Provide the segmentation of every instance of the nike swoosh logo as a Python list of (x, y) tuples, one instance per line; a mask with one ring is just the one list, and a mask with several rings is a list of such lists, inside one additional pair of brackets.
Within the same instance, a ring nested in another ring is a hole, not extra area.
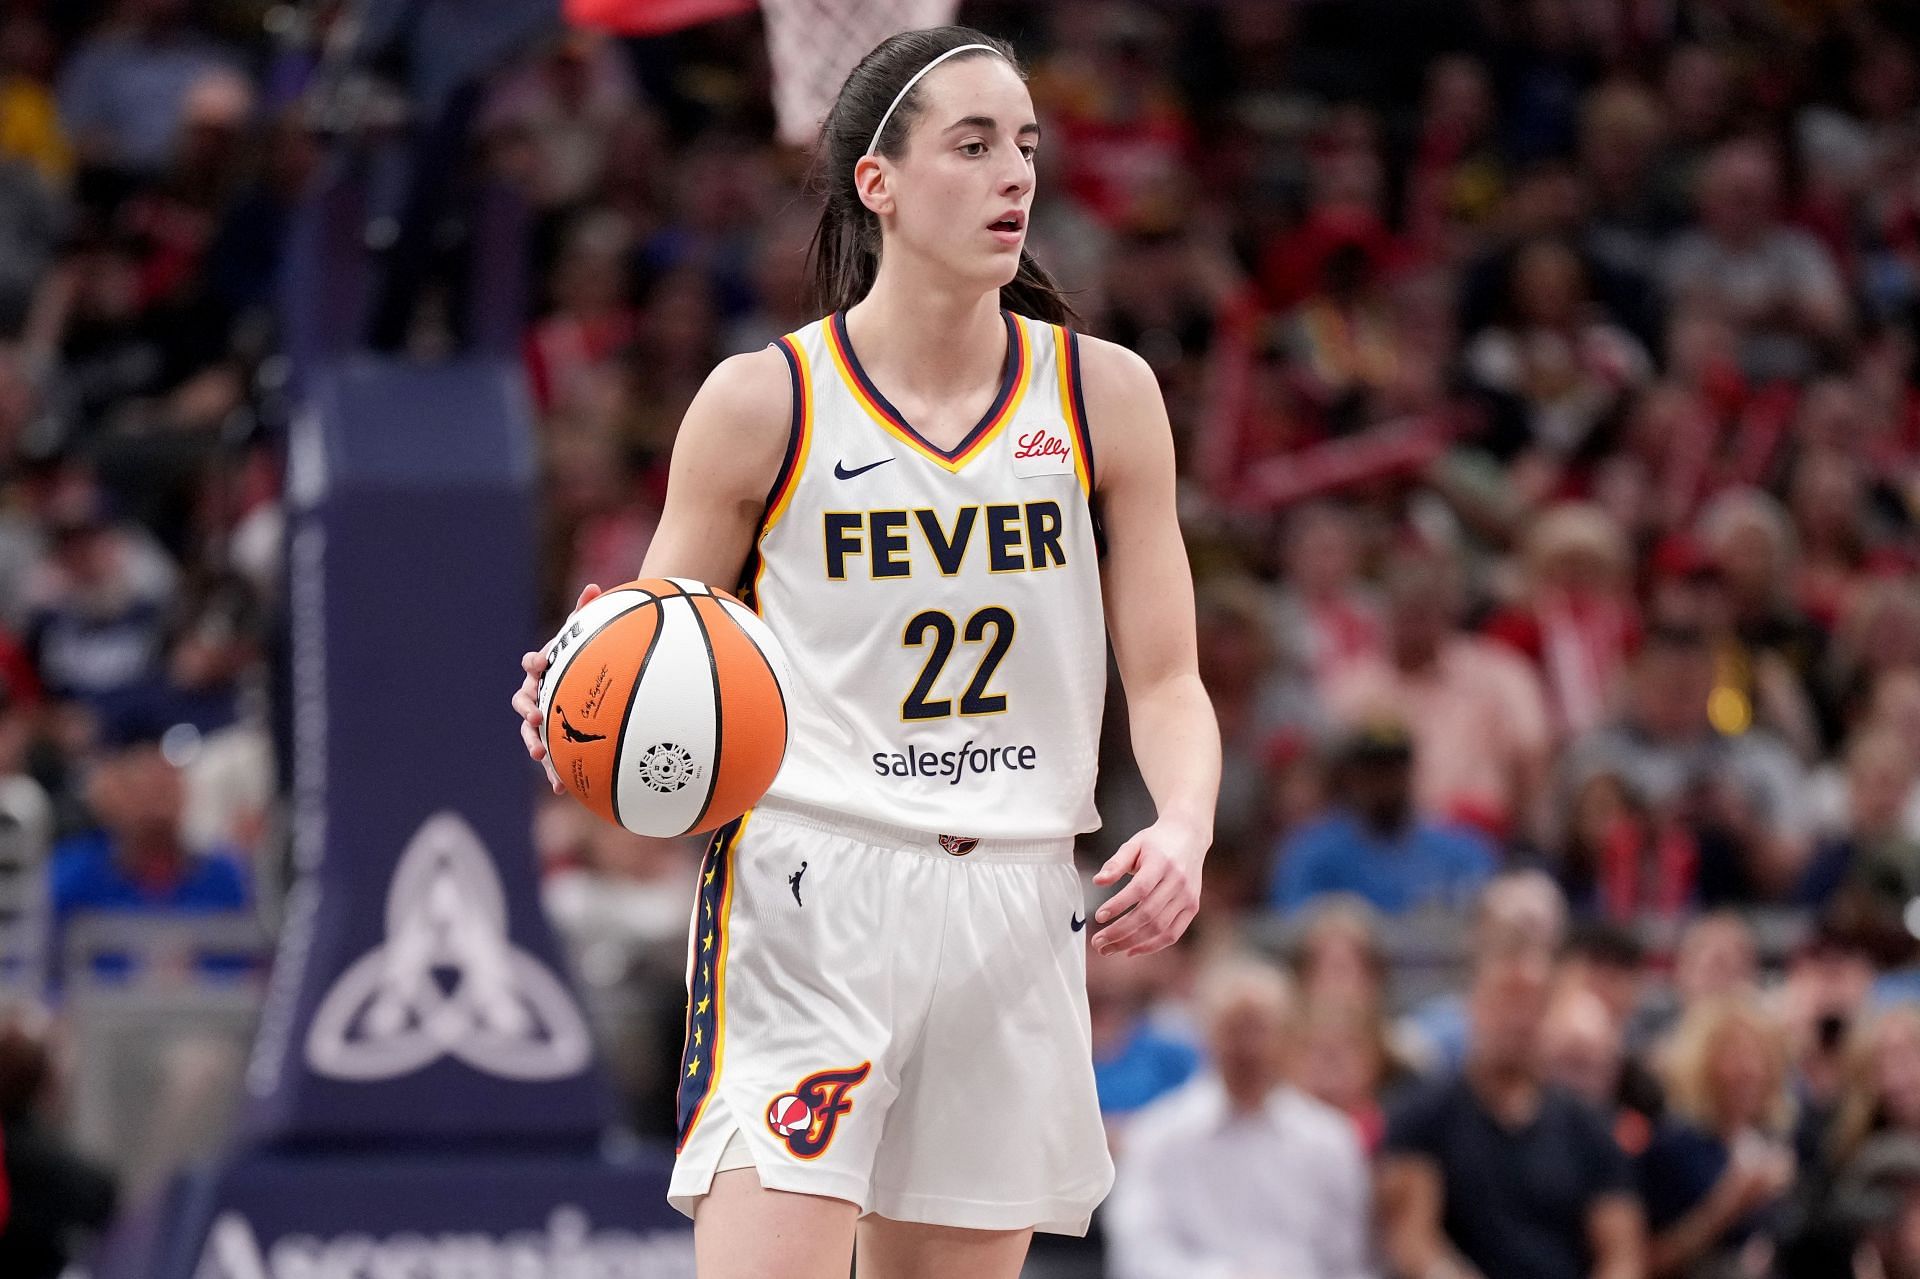
[(835, 461), (834, 474), (837, 479), (844, 480), (853, 478), (895, 459), (891, 455), (878, 461), (853, 469), (847, 469), (842, 461)]
[(596, 735), (584, 733), (572, 726), (565, 716), (564, 710), (560, 710), (564, 738), (570, 743), (581, 744), (605, 740), (605, 735)]
[(1086, 920), (1077, 913), (1075, 913), (1071, 921), (1071, 927), (1073, 931), (1078, 932), (1084, 928)]

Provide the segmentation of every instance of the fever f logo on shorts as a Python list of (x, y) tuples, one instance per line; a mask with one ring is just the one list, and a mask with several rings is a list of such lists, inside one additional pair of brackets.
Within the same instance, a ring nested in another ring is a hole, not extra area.
[(833, 1139), (839, 1118), (854, 1108), (849, 1092), (865, 1080), (870, 1072), (870, 1062), (863, 1062), (857, 1067), (819, 1071), (806, 1077), (793, 1090), (774, 1099), (769, 1105), (767, 1120), (770, 1129), (798, 1158), (813, 1159), (825, 1152)]

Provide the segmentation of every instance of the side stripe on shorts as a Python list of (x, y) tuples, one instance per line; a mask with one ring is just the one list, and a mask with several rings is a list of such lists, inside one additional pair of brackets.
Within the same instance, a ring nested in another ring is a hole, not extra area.
[(677, 1090), (677, 1148), (683, 1146), (698, 1122), (724, 1063), (725, 968), (728, 942), (727, 927), (733, 896), (733, 852), (752, 810), (716, 831), (702, 864), (692, 940), (692, 966), (686, 1031)]

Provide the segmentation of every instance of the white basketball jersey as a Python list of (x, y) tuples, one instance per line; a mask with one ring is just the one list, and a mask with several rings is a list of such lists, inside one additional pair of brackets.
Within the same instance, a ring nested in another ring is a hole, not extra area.
[(1069, 330), (1004, 313), (1010, 349), (1001, 388), (985, 418), (949, 453), (924, 440), (865, 376), (837, 313), (779, 341), (794, 379), (793, 425), (786, 458), (769, 498), (741, 589), (786, 650), (791, 741), (770, 795), (915, 829), (958, 836), (1031, 839), (1069, 836), (1098, 827), (1092, 796), (1107, 666), (1096, 515), (1090, 503), (1094, 474), (1079, 383), (1077, 341)]

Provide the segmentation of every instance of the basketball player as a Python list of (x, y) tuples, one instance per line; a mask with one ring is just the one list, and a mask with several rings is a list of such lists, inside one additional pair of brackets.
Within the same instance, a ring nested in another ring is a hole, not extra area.
[[(1158, 814), (1099, 871), (1097, 884), (1131, 880), (1096, 912), (1101, 951), (1145, 954), (1173, 943), (1194, 915), (1219, 778), (1219, 732), (1196, 670), (1192, 586), (1175, 510), (1174, 447), (1155, 377), (1131, 351), (1072, 333), (1068, 305), (1024, 248), (1041, 130), (1012, 50), (969, 28), (905, 32), (879, 45), (850, 74), (822, 130), (826, 203), (814, 244), (814, 278), (832, 314), (759, 352), (729, 358), (710, 375), (678, 432), (665, 508), (641, 573), (734, 584), (781, 641), (789, 664), (790, 752), (764, 801), (713, 839), (695, 909), (673, 1203), (693, 1215), (702, 1279), (845, 1279), (857, 1235), (861, 1279), (1014, 1279), (1034, 1229), (1082, 1234), (1113, 1176), (1094, 1090), (1085, 987), (1084, 897), (1071, 857), (1075, 836), (1098, 826), (1092, 800), (1109, 637), (1127, 693), (1135, 752)], [(537, 652), (514, 702), (530, 754), (540, 760)]]

